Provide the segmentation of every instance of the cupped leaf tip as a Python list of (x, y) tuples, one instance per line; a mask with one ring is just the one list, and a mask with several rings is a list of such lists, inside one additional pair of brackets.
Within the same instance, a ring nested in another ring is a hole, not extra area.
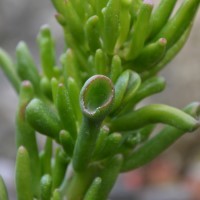
[(81, 109), (84, 115), (92, 119), (97, 119), (104, 118), (110, 111), (113, 103), (114, 95), (114, 87), (112, 81), (107, 77), (103, 75), (95, 75), (93, 76), (87, 80), (82, 89), (80, 95), (80, 103)]

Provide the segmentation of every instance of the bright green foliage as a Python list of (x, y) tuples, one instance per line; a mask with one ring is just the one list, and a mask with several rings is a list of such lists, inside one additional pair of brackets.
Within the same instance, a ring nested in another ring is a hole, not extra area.
[[(158, 7), (154, 8), (153, 1), (147, 0), (51, 0), (57, 12), (56, 19), (63, 29), (66, 46), (65, 51), (56, 59), (55, 43), (50, 28), (46, 25), (42, 26), (37, 38), (42, 71), (38, 69), (25, 42), (20, 42), (16, 49), (16, 61), (12, 61), (10, 57), (4, 50), (0, 49), (0, 65), (16, 91), (19, 95), (19, 102), (16, 117), (16, 145), (18, 150), (16, 165), (16, 187), (18, 200), (62, 200), (66, 198), (70, 200), (106, 200), (120, 172), (128, 171), (144, 165), (149, 162), (166, 149), (185, 133), (193, 131), (199, 127), (198, 117), (200, 113), (199, 102), (191, 103), (182, 110), (170, 106), (159, 104), (146, 105), (138, 109), (137, 104), (148, 97), (165, 89), (165, 80), (157, 74), (180, 50), (184, 45), (189, 35), (200, 0), (185, 0), (172, 16), (177, 0), (162, 0)], [(39, 152), (35, 135), (36, 131), (46, 137), (46, 142), (43, 149)], [(0, 176), (0, 199), (5, 200), (9, 198), (2, 178)], [(158, 123), (164, 123), (164, 128), (153, 137), (149, 137)], [(54, 143), (58, 145), (53, 149)]]
[(8, 200), (8, 195), (7, 190), (3, 179), (0, 175), (0, 199), (4, 200)]
[(15, 179), (16, 177), (16, 183), (17, 199), (24, 200), (29, 200), (33, 199), (33, 194), (34, 192), (31, 187), (32, 185), (32, 178), (33, 174), (31, 172), (30, 157), (28, 151), (22, 146), (21, 145), (18, 149), (17, 153), (16, 164), (16, 174)]

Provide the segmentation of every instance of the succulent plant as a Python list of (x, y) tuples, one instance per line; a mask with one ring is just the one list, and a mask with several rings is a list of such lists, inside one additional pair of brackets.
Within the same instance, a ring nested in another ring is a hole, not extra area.
[[(140, 167), (151, 161), (185, 133), (193, 131), (199, 127), (198, 117), (200, 112), (200, 103), (193, 102), (181, 110), (164, 104), (152, 104), (138, 108), (137, 104), (146, 98), (165, 89), (165, 80), (157, 74), (180, 50), (184, 45), (188, 37), (199, 6), (200, 0), (185, 0), (174, 14), (172, 13), (178, 0), (162, 0), (158, 6), (154, 8), (153, 2), (148, 0), (51, 0), (58, 13), (54, 16), (63, 29), (66, 46), (58, 62), (55, 55), (55, 43), (48, 25), (42, 26), (37, 38), (42, 69), (40, 73), (33, 59), (25, 42), (20, 42), (16, 49), (16, 61), (12, 60), (4, 50), (0, 49), (0, 65), (16, 91), (19, 95), (18, 109), (16, 115), (16, 145), (17, 149), (16, 172), (16, 188), (18, 200), (30, 200), (34, 199), (49, 200), (59, 200), (67, 198), (69, 200), (106, 200), (119, 174)], [(46, 136), (46, 142), (42, 151), (38, 150), (36, 132)], [(2, 178), (0, 178), (0, 199), (4, 200), (8, 199), (6, 188)], [(158, 123), (164, 124), (164, 128), (151, 138), (151, 134)], [(52, 147), (56, 143), (56, 148)]]

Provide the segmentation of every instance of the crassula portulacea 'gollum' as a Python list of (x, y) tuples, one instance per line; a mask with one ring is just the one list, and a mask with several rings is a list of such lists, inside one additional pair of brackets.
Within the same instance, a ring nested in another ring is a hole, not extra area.
[[(16, 115), (16, 145), (17, 149), (16, 170), (16, 191), (18, 200), (63, 200), (106, 200), (120, 172), (129, 171), (144, 165), (152, 160), (185, 133), (194, 131), (199, 125), (198, 116), (200, 112), (200, 103), (196, 102), (191, 103), (181, 110), (167, 105), (159, 104), (146, 105), (138, 109), (137, 104), (148, 97), (165, 89), (165, 80), (157, 74), (180, 50), (184, 45), (188, 37), (199, 6), (200, 0), (184, 0), (178, 9), (174, 12), (177, 0), (162, 0), (155, 9), (152, 0), (51, 0), (57, 12), (55, 17), (63, 29), (66, 48), (59, 58), (59, 63), (56, 59), (54, 41), (50, 29), (47, 25), (42, 26), (37, 38), (42, 69), (40, 73), (25, 42), (20, 42), (16, 49), (16, 61), (12, 60), (4, 50), (0, 49), (0, 66), (19, 96), (18, 109)], [(36, 132), (46, 136), (46, 142), (42, 151), (38, 150)], [(3, 179), (0, 177), (0, 200), (8, 200), (8, 196)], [(158, 123), (166, 125), (155, 136), (149, 137)], [(51, 147), (56, 143), (56, 148)]]

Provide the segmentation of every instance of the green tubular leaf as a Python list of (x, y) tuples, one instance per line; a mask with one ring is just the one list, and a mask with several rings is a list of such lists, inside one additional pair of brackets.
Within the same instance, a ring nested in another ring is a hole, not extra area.
[(0, 66), (10, 82), (11, 82), (12, 85), (18, 94), (20, 87), (20, 80), (16, 72), (16, 70), (13, 62), (12, 61), (12, 60), (8, 54), (2, 49), (0, 47)]
[(62, 200), (61, 194), (59, 190), (60, 189), (55, 189), (53, 193), (52, 200)]
[(135, 22), (137, 18), (137, 16), (143, 2), (143, 0), (132, 0), (132, 4), (130, 5), (132, 5), (130, 10), (131, 18), (131, 26), (134, 22), (135, 24)]
[(130, 100), (132, 100), (139, 87), (141, 83), (141, 81), (140, 76), (136, 73), (130, 70), (129, 71), (129, 78), (127, 87), (122, 103), (122, 107), (126, 105)]
[(31, 55), (27, 46), (24, 42), (20, 42), (17, 46), (16, 50), (17, 68), (17, 72), (19, 76), (22, 80), (29, 80), (32, 84), (34, 88), (36, 93), (39, 94), (40, 92), (40, 77), (36, 66)]
[(64, 2), (63, 4), (64, 8), (64, 12), (62, 13), (65, 19), (66, 23), (67, 26), (71, 34), (73, 34), (74, 38), (81, 44), (85, 41), (84, 36), (84, 32), (82, 27), (82, 21), (80, 17), (79, 17), (75, 7), (74, 6), (72, 2), (72, 1), (67, 0), (69, 1), (62, 1)]
[(150, 124), (138, 130), (129, 132), (127, 133), (123, 133), (123, 135), (125, 135), (121, 144), (119, 148), (118, 152), (123, 153), (124, 156), (129, 155), (130, 155), (131, 152), (140, 145), (148, 140), (153, 131), (155, 127), (155, 125)]
[(88, 64), (88, 67), (92, 73), (93, 74), (97, 73), (95, 72), (94, 63), (94, 56), (93, 55), (89, 55), (87, 60)]
[(101, 46), (99, 38), (99, 19), (97, 15), (95, 15), (91, 17), (87, 20), (85, 27), (86, 34), (86, 38), (88, 42), (88, 45), (91, 51), (94, 52), (101, 47)]
[(166, 83), (164, 78), (159, 76), (155, 76), (153, 77), (152, 77), (143, 82), (137, 91), (134, 97), (130, 103), (129, 101), (129, 105), (128, 105), (126, 110), (130, 110), (129, 109), (134, 107), (134, 105), (135, 105), (139, 102), (145, 98), (157, 93), (158, 93), (164, 90)]
[(57, 94), (58, 90), (58, 80), (56, 78), (52, 78), (51, 81), (51, 86), (52, 94), (53, 102), (56, 103)]
[(114, 84), (115, 84), (118, 78), (122, 72), (122, 68), (121, 61), (120, 57), (118, 55), (114, 55), (116, 56), (113, 56), (111, 66), (110, 78)]
[(55, 53), (55, 47), (54, 43), (49, 26), (47, 25), (43, 25), (40, 30), (39, 34), (37, 38), (38, 43), (40, 52), (40, 56), (43, 72), (50, 80), (54, 75), (54, 73), (53, 69), (56, 64)]
[(59, 66), (55, 66), (53, 69), (54, 77), (58, 79), (61, 79), (62, 75), (62, 70)]
[(143, 82), (141, 86), (135, 96), (135, 103), (136, 103), (147, 97), (152, 95), (153, 94), (157, 93), (161, 91), (165, 88), (166, 83), (164, 78), (159, 76), (154, 76), (156, 77), (153, 77)]
[[(99, 22), (100, 24), (99, 28), (102, 29), (103, 29), (104, 23), (104, 17), (102, 11), (103, 8), (106, 7), (106, 6), (108, 2), (108, 0), (95, 0), (95, 2), (96, 12), (99, 18)], [(103, 30), (100, 31), (103, 32)]]
[(90, 73), (90, 69), (88, 68), (87, 57), (86, 47), (80, 46), (80, 43), (77, 41), (75, 39), (73, 34), (69, 32), (69, 30), (67, 26), (64, 27), (65, 39), (68, 47), (73, 49), (74, 54), (76, 55), (77, 61), (79, 65), (79, 67), (83, 69), (85, 71), (89, 73)]
[(58, 86), (57, 92), (56, 103), (57, 108), (61, 121), (62, 119), (63, 126), (70, 134), (73, 139), (75, 140), (77, 136), (77, 131), (75, 118), (71, 104), (69, 95), (67, 90), (63, 84), (61, 82)]
[(48, 174), (46, 174), (42, 176), (40, 183), (40, 199), (43, 200), (49, 200), (51, 199), (52, 183), (52, 177)]
[(141, 75), (143, 80), (145, 80), (152, 76), (153, 76), (158, 72), (168, 63), (176, 56), (183, 47), (185, 44), (191, 31), (192, 27), (193, 24), (191, 23), (187, 30), (186, 30), (178, 41), (168, 50), (167, 51), (163, 59), (154, 67), (150, 70), (146, 72), (145, 72)]
[(183, 111), (192, 116), (192, 117), (199, 118), (200, 114), (200, 102), (193, 102), (191, 103), (184, 108), (183, 107)]
[(75, 10), (79, 16), (80, 18), (80, 20), (84, 21), (85, 17), (86, 13), (87, 15), (86, 6), (86, 2), (88, 1), (84, 0), (74, 0), (70, 2), (72, 3), (74, 8), (75, 8)]
[(134, 59), (139, 55), (143, 48), (144, 44), (149, 32), (150, 20), (151, 13), (153, 8), (153, 4), (151, 0), (144, 0), (144, 1), (140, 7), (139, 12), (137, 16), (137, 19), (133, 26), (133, 32), (131, 36), (131, 40), (126, 50), (125, 57), (126, 60), (130, 60)]
[(161, 0), (158, 6), (152, 14), (151, 19), (150, 17), (151, 31), (149, 37), (149, 39), (153, 38), (162, 28), (165, 25), (169, 18), (176, 4), (177, 0)]
[(99, 194), (100, 192), (101, 194), (100, 187), (101, 189), (102, 179), (100, 177), (96, 177), (89, 188), (83, 200), (92, 200), (96, 199), (96, 198)]
[(75, 54), (77, 52), (72, 51), (74, 50), (69, 49), (61, 56), (61, 60), (60, 58), (63, 67), (63, 71), (65, 83), (67, 86), (67, 81), (69, 77), (71, 77), (76, 81), (79, 86), (81, 85), (81, 81), (79, 71), (77, 64), (78, 64), (76, 59)]
[(64, 150), (66, 154), (70, 156), (71, 157), (73, 153), (74, 147), (74, 142), (70, 134), (68, 134), (70, 133), (64, 130), (61, 130), (60, 135), (60, 143), (61, 143)]
[(126, 90), (128, 86), (129, 76), (129, 70), (124, 71), (121, 75), (120, 75), (115, 84), (115, 97), (112, 109), (112, 111), (115, 111), (120, 105), (122, 101), (125, 94)]
[(143, 48), (143, 49), (139, 55), (133, 62), (133, 69), (139, 72), (145, 71), (150, 69), (150, 68), (155, 66), (165, 55), (166, 51), (167, 41), (165, 38), (160, 38), (159, 40), (154, 43), (152, 43)]
[(105, 8), (102, 10), (104, 19), (104, 23), (103, 38), (103, 44), (105, 49), (107, 53), (112, 55), (114, 50), (115, 45), (119, 34), (119, 29), (120, 11), (120, 0), (109, 0)]
[(95, 0), (95, 4), (96, 10), (98, 14), (99, 17), (101, 13), (102, 15), (102, 9), (107, 6), (106, 5), (108, 2), (108, 0)]
[(64, 27), (66, 26), (66, 21), (63, 15), (59, 13), (56, 13), (55, 16), (56, 19), (59, 24)]
[(98, 49), (95, 54), (95, 60), (94, 60), (95, 62), (94, 67), (95, 65), (96, 73), (98, 74), (107, 75), (108, 73), (108, 68), (106, 62), (106, 57), (102, 49)]
[(136, 146), (139, 142), (140, 141), (140, 137), (139, 134), (135, 133), (137, 134), (133, 136), (134, 135), (129, 136), (126, 141), (126, 145), (130, 147), (128, 148), (132, 147), (132, 148), (136, 147)]
[(52, 173), (51, 166), (52, 150), (53, 146), (52, 141), (52, 139), (48, 137), (47, 136), (44, 148), (41, 152), (40, 155), (40, 159), (41, 167), (42, 175), (49, 174), (51, 175)]
[(3, 179), (1, 175), (0, 176), (0, 199), (3, 200), (9, 200), (6, 186)]
[(62, 128), (62, 126), (60, 120), (57, 116), (55, 112), (48, 107), (45, 103), (40, 100), (36, 98), (34, 98), (28, 105), (26, 108), (26, 118), (31, 126), (37, 131), (56, 140), (58, 143), (59, 139), (59, 133)]
[(73, 108), (73, 112), (77, 120), (79, 126), (80, 123), (81, 124), (82, 119), (82, 115), (79, 102), (79, 97), (80, 89), (76, 81), (71, 77), (69, 77), (67, 83), (67, 87), (68, 91), (71, 104), (72, 108)]
[[(148, 163), (165, 150), (170, 146), (179, 138), (185, 133), (185, 131), (169, 126), (167, 126), (162, 130), (155, 136), (149, 140), (142, 146), (135, 151), (128, 157), (126, 159), (122, 167), (122, 171), (126, 171), (134, 169), (142, 166)], [(183, 111), (194, 117), (199, 116), (200, 112), (200, 103), (198, 102), (193, 102), (184, 108)]]
[(176, 108), (165, 105), (159, 104), (153, 104), (151, 105), (145, 106), (135, 111), (120, 117), (112, 120), (111, 125), (111, 131), (134, 130), (142, 127), (149, 124), (156, 123), (162, 123), (170, 125), (184, 131), (192, 131), (196, 129), (199, 125), (199, 122), (192, 117), (180, 110)]
[(16, 166), (15, 179), (16, 185), (17, 199), (20, 200), (32, 200), (33, 198), (33, 196), (31, 188), (31, 175), (32, 177), (30, 166), (30, 160), (29, 155), (26, 149), (22, 146), (18, 148), (16, 162)]
[(96, 0), (90, 0), (88, 1), (89, 5), (91, 5), (94, 9), (96, 5)]
[(117, 41), (116, 49), (119, 49), (121, 45), (125, 42), (128, 36), (128, 34), (130, 30), (130, 25), (131, 19), (130, 10), (132, 2), (132, 0), (121, 0), (120, 14), (119, 27), (120, 25), (119, 31), (119, 35)]
[(95, 10), (94, 6), (87, 2), (85, 6), (85, 14), (84, 12), (85, 16), (86, 22), (87, 20), (88, 19), (95, 14), (97, 14)]
[(96, 158), (98, 154), (99, 156), (102, 149), (102, 147), (105, 143), (106, 139), (108, 136), (109, 132), (109, 128), (107, 126), (103, 126), (100, 130), (97, 140), (95, 148), (93, 155), (94, 158)]
[(134, 97), (135, 93), (139, 87), (141, 82), (140, 76), (136, 73), (130, 70), (127, 70), (123, 72), (118, 79), (115, 85), (115, 98), (113, 107), (113, 111), (114, 111), (120, 107), (120, 108), (122, 107), (123, 108), (127, 103), (128, 102)]
[(186, 0), (185, 1), (179, 9), (173, 18), (170, 20), (168, 22), (163, 28), (160, 32), (154, 39), (155, 40), (156, 40), (162, 37), (166, 38), (168, 42), (167, 46), (167, 50), (168, 49), (173, 46), (182, 35), (189, 26), (193, 19), (199, 7), (200, 0)]
[(98, 160), (106, 158), (112, 156), (114, 156), (118, 150), (119, 147), (122, 140), (122, 137), (120, 133), (114, 133), (110, 134), (105, 140), (104, 143), (101, 148), (101, 150), (97, 156), (96, 154), (96, 160)]
[(106, 164), (104, 168), (99, 175), (102, 180), (102, 183), (100, 189), (101, 192), (99, 194), (95, 199), (96, 200), (103, 200), (107, 199), (108, 195), (114, 184), (115, 183), (121, 168), (123, 161), (123, 156), (120, 154), (118, 154), (109, 159), (109, 160)]
[(40, 81), (40, 85), (41, 91), (49, 100), (52, 100), (52, 92), (51, 83), (49, 79), (45, 76), (43, 76)]
[(62, 148), (58, 147), (56, 150), (55, 158), (53, 167), (52, 172), (53, 185), (53, 189), (54, 189), (58, 188), (61, 184), (65, 176), (65, 174), (67, 167), (69, 163), (69, 159), (65, 153), (66, 152), (63, 152)]
[(154, 123), (153, 125), (151, 124), (143, 128), (138, 130), (137, 133), (138, 138), (139, 136), (138, 140), (138, 144), (143, 142), (147, 140), (154, 129), (155, 127)]
[(39, 194), (39, 188), (40, 174), (41, 174), (40, 170), (40, 166), (38, 148), (34, 129), (29, 125), (25, 118), (25, 111), (26, 107), (33, 97), (34, 95), (33, 87), (29, 81), (23, 81), (21, 85), (20, 91), (19, 98), (18, 108), (16, 116), (16, 144), (17, 150), (20, 146), (24, 146), (27, 150), (29, 154), (30, 158), (30, 164), (32, 176), (31, 181), (33, 194), (36, 196), (40, 195)]
[(101, 13), (102, 15), (102, 9), (105, 7), (108, 2), (108, 0), (95, 0), (95, 4), (98, 15)]
[(111, 80), (105, 76), (101, 75), (95, 75), (86, 81), (81, 91), (80, 96), (80, 103), (82, 112), (84, 117), (83, 118), (82, 126), (81, 126), (75, 146), (73, 160), (73, 166), (76, 171), (84, 171), (88, 165), (90, 161), (94, 151), (96, 142), (102, 121), (109, 113), (111, 109), (113, 101), (114, 95), (114, 89)]
[(51, 1), (54, 6), (54, 9), (55, 7), (57, 11), (62, 14), (65, 12), (65, 8), (64, 7), (65, 1), (61, 0), (51, 0)]
[(133, 11), (131, 13), (135, 19), (136, 16), (135, 16), (138, 12), (143, 2), (143, 0), (132, 0), (132, 7), (131, 11)]

